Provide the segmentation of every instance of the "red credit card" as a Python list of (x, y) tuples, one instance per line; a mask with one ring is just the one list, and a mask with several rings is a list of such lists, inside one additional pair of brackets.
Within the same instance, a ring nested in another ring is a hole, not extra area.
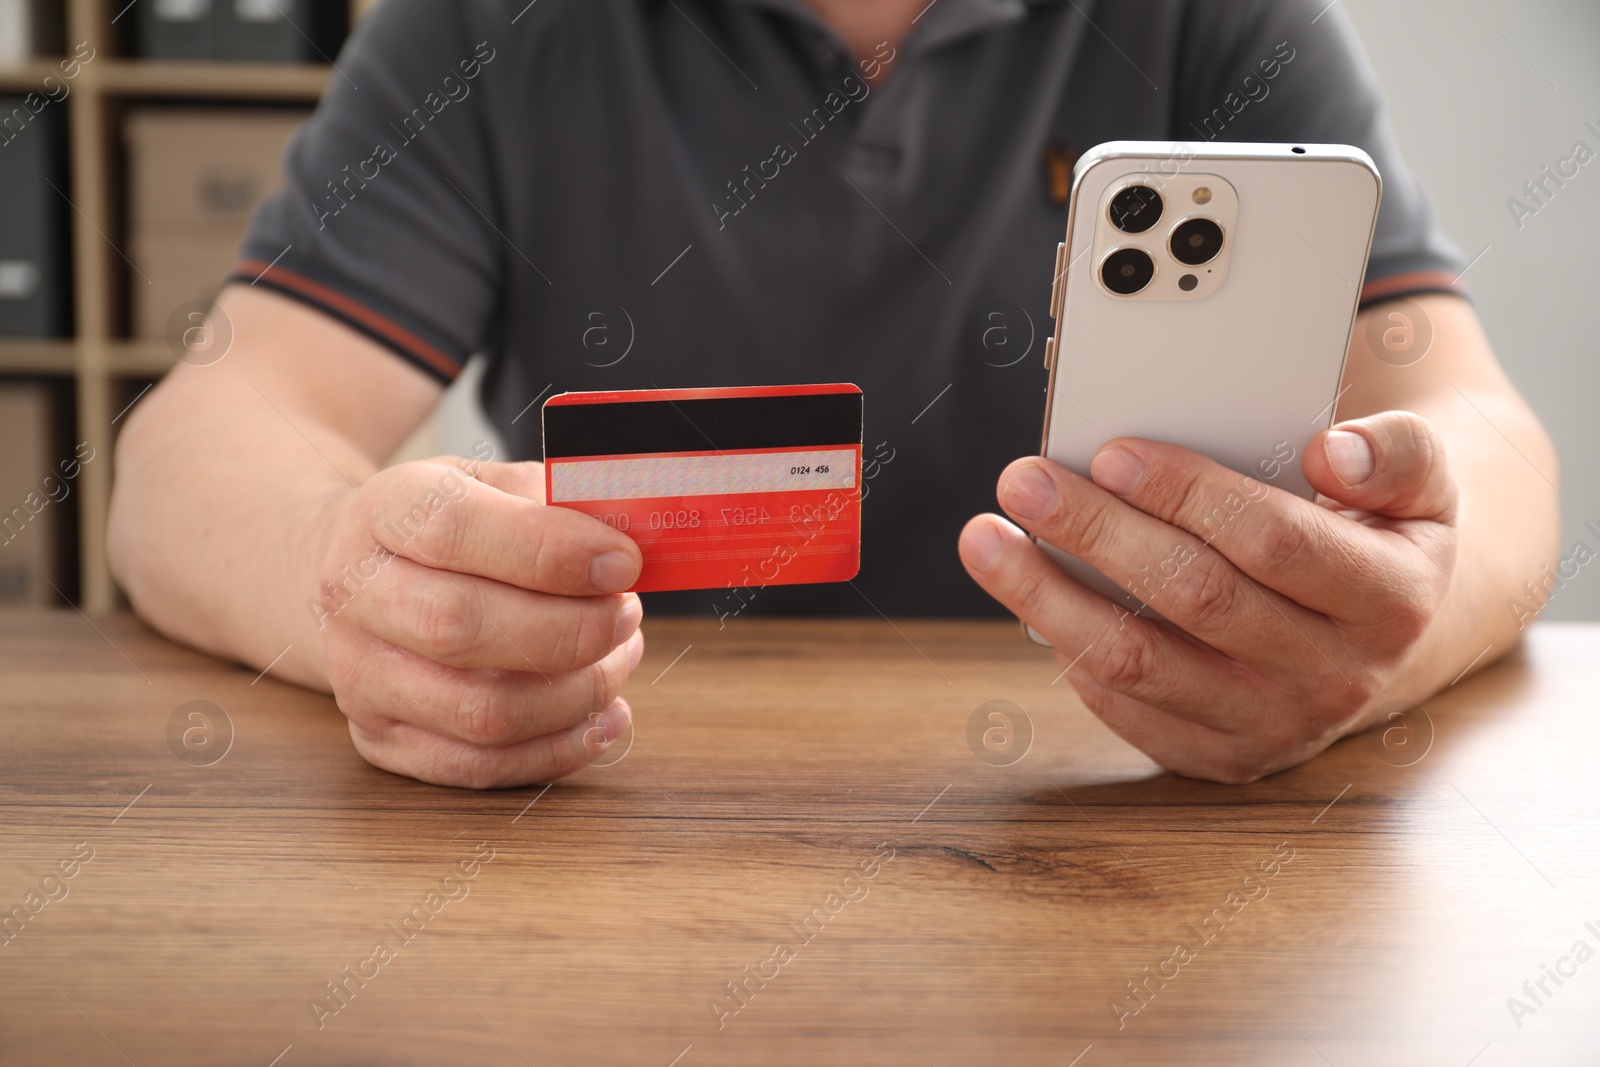
[(591, 514), (631, 537), (642, 548), (643, 569), (633, 591), (705, 589), (846, 581), (856, 576), (860, 563), (862, 393), (854, 384), (562, 393), (551, 398), (542, 407), (547, 503)]

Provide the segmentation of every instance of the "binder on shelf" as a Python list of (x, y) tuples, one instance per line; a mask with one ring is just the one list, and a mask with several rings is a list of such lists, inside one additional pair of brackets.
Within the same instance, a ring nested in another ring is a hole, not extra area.
[(0, 0), (0, 64), (20, 63), (34, 57), (57, 55), (63, 51), (63, 3), (59, 0)]
[(308, 38), (316, 35), (308, 10), (308, 0), (220, 0), (217, 37), (220, 57), (255, 62), (307, 62), (320, 59)]
[(279, 63), (323, 62), (335, 53), (348, 25), (348, 12), (344, 0), (142, 0), (139, 53), (146, 58)]
[(21, 97), (0, 96), (0, 214), (0, 337), (52, 337), (70, 334), (70, 282), (67, 253), (70, 243), (66, 201), (60, 191), (65, 189), (62, 125), (63, 108), (52, 107), (33, 113)]
[(144, 0), (139, 5), (139, 53), (142, 57), (156, 59), (207, 60), (217, 58), (217, 21), (215, 9), (223, 5), (227, 0)]
[(19, 63), (33, 56), (32, 41), (32, 6), (29, 0), (0, 0), (0, 63)]

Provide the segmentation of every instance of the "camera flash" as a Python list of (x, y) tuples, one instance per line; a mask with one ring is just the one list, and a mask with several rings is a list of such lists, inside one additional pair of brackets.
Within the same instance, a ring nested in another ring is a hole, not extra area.
[(1197, 204), (1206, 204), (1212, 199), (1212, 191), (1207, 187), (1199, 187), (1193, 191), (1193, 201)]

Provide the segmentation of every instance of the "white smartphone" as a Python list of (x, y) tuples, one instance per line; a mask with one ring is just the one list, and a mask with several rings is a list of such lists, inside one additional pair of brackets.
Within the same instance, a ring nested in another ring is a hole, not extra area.
[[(1309, 498), (1314, 494), (1301, 472), (1300, 458), (1308, 439), (1332, 423), (1381, 195), (1381, 178), (1369, 155), (1346, 145), (1150, 142), (1102, 143), (1076, 162), (1064, 242), (1059, 246), (1050, 306), (1057, 333), (1045, 345), (1049, 373), (1042, 455), (1085, 476), (1095, 451), (1112, 438), (1131, 436), (1183, 445), (1247, 476)], [(1039, 543), (1068, 574), (1135, 612), (1144, 605), (1136, 594), (1052, 545)], [(1030, 627), (1030, 638), (1049, 643)]]

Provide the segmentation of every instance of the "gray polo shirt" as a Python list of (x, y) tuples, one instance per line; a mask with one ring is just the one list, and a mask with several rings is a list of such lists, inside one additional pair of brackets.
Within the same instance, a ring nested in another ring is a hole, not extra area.
[[(566, 390), (854, 381), (864, 389), (866, 485), (862, 574), (852, 585), (766, 588), (746, 613), (989, 614), (999, 610), (963, 572), (954, 545), (964, 520), (994, 506), (994, 480), (1004, 464), (1039, 447), (1050, 286), (1072, 161), (1087, 148), (1112, 139), (1342, 142), (1364, 147), (1378, 163), (1386, 186), (1364, 298), (1451, 289), (1460, 257), (1434, 228), (1425, 196), (1401, 163), (1372, 73), (1341, 10), (1307, 0), (933, 0), (905, 39), (866, 58), (884, 76), (869, 86), (861, 62), (798, 0), (386, 0), (357, 26), (319, 108), (287, 152), (287, 187), (256, 214), (236, 275), (310, 304), (360, 330), (443, 383), (476, 351), (490, 357), (482, 401), (518, 459), (541, 456), (538, 399)], [(718, 593), (649, 595), (649, 609), (712, 614)]]

